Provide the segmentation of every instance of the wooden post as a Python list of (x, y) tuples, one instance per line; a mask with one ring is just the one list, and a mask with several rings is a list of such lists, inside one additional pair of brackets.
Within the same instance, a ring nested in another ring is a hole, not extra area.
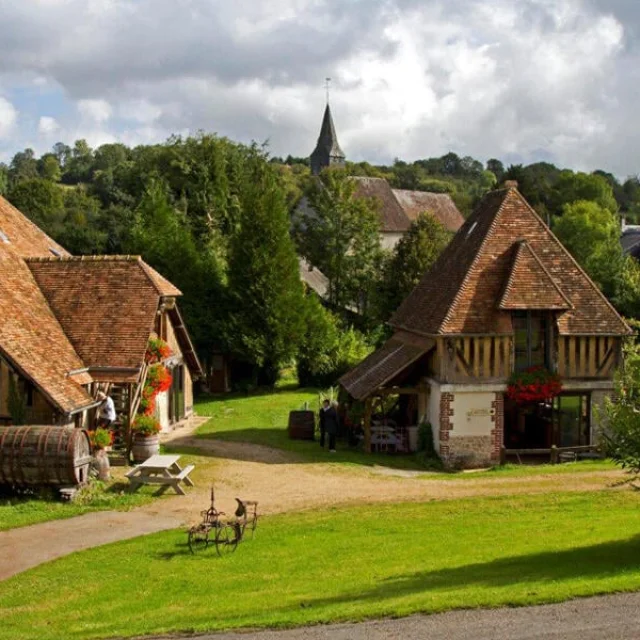
[(500, 450), (500, 465), (502, 465), (506, 464), (506, 447), (503, 445)]
[(473, 373), (475, 378), (479, 378), (480, 374), (480, 338), (476, 337), (473, 339), (474, 347), (474, 354)]
[(364, 448), (366, 453), (371, 453), (371, 428), (372, 408), (373, 398), (369, 396), (365, 401), (364, 424)]
[(491, 360), (491, 352), (492, 338), (488, 337), (483, 340), (483, 365), (482, 376), (486, 378), (491, 376), (490, 366)]
[(558, 450), (556, 445), (555, 444), (551, 446), (551, 450), (550, 457), (551, 464), (557, 464), (558, 462)]
[(587, 375), (586, 349), (587, 343), (587, 338), (585, 337), (578, 338), (580, 346), (580, 352), (579, 363), (580, 372), (579, 377), (583, 377)]
[(597, 338), (591, 337), (589, 340), (589, 362), (588, 373), (589, 377), (595, 377), (597, 370), (596, 356)]
[(565, 377), (566, 361), (566, 354), (565, 352), (566, 338), (561, 336), (558, 340), (558, 373), (561, 377)]

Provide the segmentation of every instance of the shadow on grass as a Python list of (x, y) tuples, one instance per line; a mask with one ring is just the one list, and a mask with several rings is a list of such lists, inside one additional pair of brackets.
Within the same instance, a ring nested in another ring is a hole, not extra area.
[[(637, 582), (630, 587), (640, 586), (640, 534), (632, 538), (562, 551), (553, 551), (503, 558), (491, 561), (432, 571), (417, 572), (385, 580), (373, 589), (341, 594), (336, 597), (306, 601), (305, 606), (322, 606), (350, 602), (383, 601), (435, 590), (450, 590), (474, 588), (487, 589), (545, 582), (560, 582), (573, 579), (594, 580), (617, 576), (626, 572), (637, 572)], [(528, 591), (520, 595), (535, 596), (538, 592)]]

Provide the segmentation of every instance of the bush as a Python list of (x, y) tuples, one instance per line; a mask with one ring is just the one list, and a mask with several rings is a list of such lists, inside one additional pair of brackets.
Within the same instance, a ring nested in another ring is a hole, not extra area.
[(340, 376), (348, 371), (361, 361), (371, 352), (371, 348), (364, 335), (352, 328), (344, 328), (335, 316), (325, 309), (315, 297), (310, 296), (305, 299), (305, 314), (306, 328), (303, 343), (298, 356), (297, 363), (298, 378), (300, 385), (325, 387), (335, 384)]
[(153, 435), (160, 432), (161, 426), (159, 422), (154, 416), (142, 415), (138, 415), (132, 425), (132, 431), (136, 434), (147, 436)]
[(425, 468), (436, 470), (440, 470), (444, 467), (435, 449), (432, 426), (430, 422), (424, 422), (419, 425), (418, 432), (418, 447), (417, 458)]

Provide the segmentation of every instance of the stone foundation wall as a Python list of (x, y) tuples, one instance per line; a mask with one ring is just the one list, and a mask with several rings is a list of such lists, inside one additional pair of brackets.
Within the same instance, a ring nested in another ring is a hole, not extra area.
[(445, 461), (446, 465), (452, 468), (474, 468), (491, 466), (494, 462), (493, 457), (493, 453), (494, 439), (492, 435), (480, 436), (452, 436), (449, 440), (449, 451), (447, 460)]

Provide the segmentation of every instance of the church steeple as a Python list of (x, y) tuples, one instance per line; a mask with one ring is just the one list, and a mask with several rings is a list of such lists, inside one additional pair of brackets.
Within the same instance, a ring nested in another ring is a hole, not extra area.
[(325, 168), (329, 166), (344, 166), (345, 160), (345, 155), (339, 145), (329, 104), (327, 101), (319, 137), (315, 148), (310, 157), (311, 171), (313, 175), (317, 175)]

